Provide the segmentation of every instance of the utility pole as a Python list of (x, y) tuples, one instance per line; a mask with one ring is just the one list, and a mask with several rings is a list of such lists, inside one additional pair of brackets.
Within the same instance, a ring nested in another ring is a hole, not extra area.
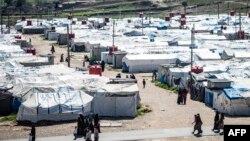
[(191, 61), (190, 76), (190, 88), (191, 90), (191, 86), (193, 82), (192, 81), (192, 75), (193, 61), (193, 48), (195, 48), (195, 27), (193, 24), (193, 27), (191, 31), (191, 43), (190, 47), (191, 51)]
[(240, 8), (239, 15), (239, 30), (241, 33), (241, 10)]
[(67, 56), (68, 60), (67, 58), (68, 62), (68, 67), (70, 67), (70, 56), (69, 43), (70, 38), (69, 37), (69, 25), (67, 25)]
[(144, 15), (143, 12), (141, 17), (142, 19), (142, 26), (141, 24), (142, 28), (142, 36), (143, 34), (143, 19)]
[(6, 8), (8, 9), (7, 15), (8, 13), (8, 18), (7, 16), (8, 20), (7, 22), (8, 26), (8, 32), (10, 35), (10, 21), (9, 23), (10, 17), (10, 12), (11, 14), (10, 9)]
[(3, 27), (2, 26), (3, 22), (2, 21), (3, 21), (2, 17), (3, 13), (2, 15), (3, 9), (2, 11), (3, 7), (3, 0), (1, 0), (1, 23), (0, 22), (1, 26), (1, 34), (3, 34)]
[(112, 41), (113, 51), (114, 53), (114, 49), (115, 45), (114, 43), (115, 31), (115, 20), (113, 18), (113, 28)]
[(218, 0), (217, 5), (218, 9), (217, 7), (218, 11), (218, 20), (219, 18), (220, 10), (219, 12), (220, 8), (219, 10), (220, 7), (219, 2)]
[(248, 11), (249, 13), (248, 9), (249, 11), (249, 0), (247, 0), (247, 5), (246, 12), (246, 16), (248, 16)]
[(228, 21), (227, 19), (228, 23), (229, 26), (229, 17), (230, 12), (229, 8), (230, 10), (229, 3), (228, 1)]

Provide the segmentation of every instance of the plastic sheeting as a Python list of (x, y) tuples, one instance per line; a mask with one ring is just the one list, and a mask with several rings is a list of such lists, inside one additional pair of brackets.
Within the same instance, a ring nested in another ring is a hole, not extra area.
[(54, 93), (33, 93), (29, 99), (22, 103), (19, 109), (17, 116), (17, 120), (20, 121), (26, 121), (36, 122), (42, 120), (62, 121), (67, 120), (76, 120), (80, 113), (81, 114), (86, 115), (90, 113), (91, 109), (91, 102), (93, 98), (82, 91), (75, 91), (67, 90), (61, 91), (61, 90)]
[(93, 109), (95, 113), (97, 113), (102, 116), (119, 117), (135, 117), (136, 113), (136, 110), (139, 105), (140, 102), (139, 91), (137, 84), (132, 83), (130, 84), (108, 84), (101, 89), (100, 89), (94, 94), (93, 105)]

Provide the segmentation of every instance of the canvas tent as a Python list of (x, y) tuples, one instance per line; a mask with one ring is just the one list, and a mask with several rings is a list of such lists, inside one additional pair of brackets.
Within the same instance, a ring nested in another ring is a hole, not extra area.
[(93, 109), (94, 113), (98, 113), (100, 116), (119, 117), (135, 117), (136, 113), (136, 110), (139, 105), (140, 99), (139, 94), (139, 90), (137, 84), (133, 83), (126, 83), (124, 84), (108, 84), (100, 89), (95, 92), (97, 93), (94, 93), (93, 105)]
[(223, 89), (223, 93), (216, 95), (214, 95), (214, 105), (213, 107), (222, 113), (225, 113), (232, 116), (249, 116), (250, 114), (250, 95), (248, 90), (244, 88), (225, 88), (227, 89)]
[(176, 54), (142, 54), (140, 55), (126, 55), (122, 60), (123, 64), (122, 68), (124, 72), (128, 72), (132, 73), (137, 72), (151, 72), (158, 69), (158, 67), (162, 64), (175, 64), (177, 60), (178, 59)]
[(65, 89), (60, 89), (59, 91), (52, 93), (33, 93), (27, 100), (23, 102), (19, 108), (19, 110), (17, 116), (17, 121), (26, 121), (37, 122), (42, 120), (57, 121), (76, 120), (79, 115), (79, 114), (88, 115), (91, 110), (91, 102), (93, 98), (82, 91), (77, 91)]

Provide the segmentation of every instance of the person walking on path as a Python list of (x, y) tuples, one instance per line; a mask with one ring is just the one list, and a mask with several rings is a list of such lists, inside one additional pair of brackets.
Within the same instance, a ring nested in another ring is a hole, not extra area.
[(102, 72), (104, 72), (105, 68), (105, 63), (102, 59), (101, 64)]
[(94, 119), (94, 126), (97, 127), (99, 133), (101, 133), (100, 128), (100, 122), (99, 115), (97, 114), (95, 114)]
[(182, 104), (183, 100), (182, 93), (182, 89), (180, 87), (178, 90), (177, 103), (178, 104)]
[(64, 54), (62, 53), (60, 58), (60, 62), (64, 62)]
[(214, 118), (214, 126), (212, 130), (212, 131), (216, 131), (214, 130), (219, 131), (219, 118), (220, 120), (219, 116), (219, 112), (217, 110)]
[(194, 126), (192, 134), (194, 134), (197, 129), (197, 115), (195, 113), (194, 118), (194, 120), (192, 124), (194, 124)]
[(36, 132), (34, 124), (31, 129), (31, 131), (32, 141), (35, 141), (36, 136)]
[(76, 125), (73, 133), (74, 135), (74, 140), (76, 140), (77, 136), (77, 131), (78, 129)]
[(202, 126), (203, 122), (202, 122), (199, 112), (197, 115), (197, 127), (198, 131), (197, 135), (200, 135), (203, 131), (202, 130)]
[(99, 139), (99, 132), (97, 128), (95, 126), (94, 131), (94, 141), (98, 141)]
[(142, 82), (143, 84), (143, 88), (145, 88), (146, 84), (146, 82), (144, 78)]
[[(219, 128), (218, 133), (221, 135), (225, 134), (224, 133), (224, 115), (222, 112), (219, 120)], [(220, 133), (221, 128), (223, 131), (221, 132)]]
[(188, 92), (185, 87), (182, 91), (182, 94), (183, 104), (186, 105), (187, 94)]
[(53, 45), (52, 44), (51, 50), (50, 50), (53, 55), (55, 53), (55, 49)]

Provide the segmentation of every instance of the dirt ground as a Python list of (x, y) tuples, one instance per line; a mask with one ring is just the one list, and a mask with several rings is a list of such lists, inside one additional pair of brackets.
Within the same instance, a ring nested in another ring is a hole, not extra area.
[[(133, 119), (105, 119), (101, 120), (101, 123), (119, 122), (122, 123), (122, 127), (103, 127), (101, 132), (124, 131), (128, 130), (145, 129), (175, 128), (192, 127), (193, 115), (197, 113), (200, 113), (203, 122), (203, 126), (213, 126), (214, 111), (210, 108), (199, 102), (193, 101), (189, 99), (187, 101), (187, 105), (177, 105), (176, 101), (177, 99), (177, 95), (173, 93), (157, 87), (150, 82), (152, 74), (145, 73), (135, 74), (135, 75), (138, 80), (138, 85), (140, 89), (141, 104), (148, 105), (153, 111), (142, 116), (137, 117)], [(0, 140), (7, 139), (22, 138), (26, 138), (30, 131), (30, 127), (17, 125), (15, 122), (4, 122), (0, 124)], [(45, 126), (41, 126), (37, 127), (37, 137), (53, 136), (62, 135), (67, 135), (72, 134), (76, 122), (70, 122), (68, 123), (63, 123), (52, 125)], [(38, 54), (45, 54), (49, 53), (51, 48), (51, 44), (56, 42), (44, 40), (40, 35), (26, 35), (26, 39), (31, 38), (33, 47), (34, 46)], [(175, 138), (164, 139), (164, 141), (197, 141), (214, 141), (223, 140), (223, 136), (219, 136), (213, 137), (209, 136), (200, 138), (191, 137)], [(225, 117), (225, 124), (250, 124), (250, 117)], [(82, 67), (82, 62), (84, 53), (72, 53), (72, 62), (71, 67)], [(61, 53), (64, 53), (64, 57), (66, 57), (66, 47), (58, 47), (56, 44), (55, 49), (55, 60), (56, 64), (59, 63)], [(117, 73), (121, 72), (114, 70), (112, 71), (106, 71), (102, 74), (107, 77), (115, 77)], [(142, 88), (142, 78), (146, 79), (146, 88)], [(121, 73), (122, 77), (124, 77), (128, 74)], [(154, 141), (163, 141), (163, 139), (157, 139)]]

